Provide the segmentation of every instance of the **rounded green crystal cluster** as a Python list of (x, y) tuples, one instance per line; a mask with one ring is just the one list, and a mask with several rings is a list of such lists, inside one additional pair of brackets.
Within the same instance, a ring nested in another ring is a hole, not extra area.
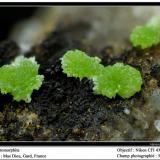
[(135, 94), (137, 92), (141, 90), (142, 80), (140, 72), (136, 69), (128, 65), (124, 65), (123, 63), (117, 63), (112, 66), (107, 66), (99, 76), (95, 76), (93, 80), (94, 84), (94, 88), (92, 89), (97, 93), (106, 96), (110, 98), (117, 96), (115, 95), (117, 94), (123, 98), (129, 98)]
[(61, 60), (62, 68), (63, 68), (63, 72), (67, 74), (68, 77), (77, 77), (81, 79), (85, 77), (90, 78), (92, 78), (99, 73), (100, 69), (104, 67), (100, 64), (101, 61), (102, 60), (97, 57), (91, 57), (87, 56), (84, 52), (81, 51), (76, 49), (77, 50), (73, 50), (67, 51)]
[(139, 46), (143, 49), (148, 48), (154, 45), (158, 45), (156, 44), (160, 43), (160, 17), (158, 16), (151, 18), (145, 25), (141, 26), (136, 26), (133, 30), (131, 34), (130, 39), (132, 43), (133, 46), (135, 47)]
[(42, 84), (44, 77), (43, 75), (38, 75), (38, 72), (39, 66), (35, 60), (35, 58), (34, 57), (30, 58), (25, 58), (22, 56), (18, 57), (17, 57), (14, 62), (13, 62), (9, 65), (5, 65), (0, 68), (0, 90), (2, 94), (6, 94), (9, 93), (12, 95), (13, 95), (14, 100), (18, 101), (23, 100), (28, 103), (31, 101), (31, 95), (34, 89), (38, 90)]
[(69, 77), (78, 77), (81, 79), (85, 77), (86, 77), (93, 80), (94, 85), (93, 89), (96, 94), (100, 94), (109, 97), (107, 98), (112, 98), (116, 96), (116, 94), (117, 94), (123, 98), (129, 98), (135, 94), (137, 92), (141, 90), (142, 80), (142, 78), (140, 72), (136, 69), (128, 65), (124, 65), (123, 63), (117, 63), (112, 66), (110, 66), (104, 67), (101, 63), (100, 65), (101, 60), (99, 58), (95, 57), (90, 57), (88, 56), (83, 52), (79, 50), (69, 50), (71, 51), (67, 51), (61, 59), (61, 60), (63, 71)]

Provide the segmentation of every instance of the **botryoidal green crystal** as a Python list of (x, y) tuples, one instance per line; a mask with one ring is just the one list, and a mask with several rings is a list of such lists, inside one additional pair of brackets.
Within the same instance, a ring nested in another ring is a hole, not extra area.
[(124, 65), (123, 63), (117, 63), (112, 66), (108, 66), (105, 68), (103, 73), (98, 76), (96, 76), (93, 78), (94, 86), (93, 90), (94, 90), (96, 94), (100, 94), (109, 97), (107, 98), (112, 98), (116, 96), (116, 94), (117, 94), (123, 98), (129, 98), (135, 94), (137, 92), (141, 90), (142, 80), (140, 72), (136, 69), (128, 65)]
[(43, 75), (38, 75), (39, 64), (36, 62), (34, 57), (28, 58), (24, 58), (23, 56), (19, 56), (9, 65), (5, 65), (0, 68), (0, 90), (2, 94), (5, 94), (10, 93), (13, 97), (14, 100), (18, 101), (23, 100), (28, 103), (31, 101), (31, 95), (34, 89), (37, 90), (39, 89), (42, 84), (44, 77)]
[(85, 77), (87, 78), (91, 78), (97, 74), (99, 74), (99, 72), (103, 67), (100, 63), (101, 61), (102, 60), (97, 57), (90, 57), (83, 52), (79, 50), (75, 49), (77, 50), (71, 50), (67, 51), (63, 57), (61, 58), (61, 62), (63, 70), (64, 73), (67, 74), (68, 77), (76, 77), (81, 79)]
[(116, 94), (117, 94), (123, 98), (129, 98), (135, 94), (137, 92), (141, 90), (142, 80), (142, 78), (140, 72), (136, 69), (128, 65), (124, 65), (123, 63), (117, 63), (112, 66), (109, 66), (105, 67), (101, 64), (100, 63), (100, 59), (96, 57), (91, 57), (87, 56), (84, 52), (77, 50), (70, 50), (72, 51), (67, 51), (61, 59), (62, 67), (64, 73), (69, 77), (78, 77), (81, 79), (86, 77), (92, 80), (93, 80), (94, 85), (93, 89), (95, 94), (98, 94), (106, 96), (109, 98), (112, 98), (116, 96)]
[(133, 46), (136, 47), (140, 46), (143, 49), (151, 47), (158, 44), (159, 42), (160, 44), (160, 16), (154, 16), (156, 17), (152, 17), (145, 25), (140, 26), (136, 26), (133, 30), (130, 36), (130, 40)]

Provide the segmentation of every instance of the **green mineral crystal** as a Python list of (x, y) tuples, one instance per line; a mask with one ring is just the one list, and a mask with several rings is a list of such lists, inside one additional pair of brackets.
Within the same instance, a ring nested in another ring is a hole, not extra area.
[(0, 68), (0, 90), (2, 94), (6, 94), (9, 93), (13, 96), (14, 100), (18, 101), (23, 100), (28, 103), (31, 101), (31, 95), (34, 89), (37, 90), (39, 89), (42, 84), (43, 79), (44, 79), (43, 75), (38, 75), (38, 72), (39, 66), (35, 60), (35, 58), (34, 57), (30, 58), (25, 58), (22, 56), (18, 57), (17, 57), (14, 62), (13, 62), (9, 65), (5, 65)]
[(69, 51), (65, 53), (61, 60), (63, 72), (69, 77), (78, 77), (81, 79), (86, 77), (92, 80), (93, 80), (94, 85), (93, 89), (95, 93), (96, 94), (100, 94), (105, 96), (109, 98), (112, 98), (116, 96), (116, 94), (117, 94), (123, 98), (129, 98), (135, 94), (137, 92), (141, 90), (142, 80), (140, 72), (136, 69), (128, 65), (124, 65), (123, 63), (117, 63), (112, 66), (110, 66), (104, 67), (104, 66), (100, 64), (100, 59), (96, 57), (91, 57), (87, 56), (84, 52), (77, 50), (72, 50), (74, 51)]

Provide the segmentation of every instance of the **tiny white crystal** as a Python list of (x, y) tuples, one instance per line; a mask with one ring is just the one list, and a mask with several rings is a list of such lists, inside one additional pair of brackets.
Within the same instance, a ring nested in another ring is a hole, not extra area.
[(159, 131), (160, 133), (160, 120), (155, 120), (154, 123), (154, 125), (158, 132)]

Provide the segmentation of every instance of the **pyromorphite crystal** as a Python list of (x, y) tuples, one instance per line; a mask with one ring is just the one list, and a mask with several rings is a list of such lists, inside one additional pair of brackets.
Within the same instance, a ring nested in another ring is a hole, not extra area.
[(137, 92), (141, 90), (142, 80), (140, 72), (136, 69), (128, 65), (124, 65), (123, 63), (117, 63), (112, 66), (109, 66), (105, 68), (103, 73), (98, 76), (95, 76), (93, 80), (94, 84), (94, 86), (93, 90), (94, 90), (96, 94), (100, 94), (108, 97), (111, 98), (115, 97), (116, 95), (117, 94), (123, 98), (129, 98), (135, 94)]
[(158, 45), (156, 44), (160, 43), (160, 16), (155, 16), (151, 18), (146, 24), (142, 26), (138, 26), (134, 28), (131, 34), (130, 39), (132, 43), (132, 45), (136, 47), (139, 46), (143, 49), (148, 48), (154, 45)]
[(132, 32), (130, 39), (134, 47), (135, 45), (135, 47), (139, 46), (143, 49), (148, 48), (159, 43), (160, 41), (160, 35), (159, 31), (154, 28), (150, 26), (139, 26), (135, 28)]
[(124, 65), (123, 63), (117, 63), (112, 66), (110, 66), (104, 67), (104, 66), (100, 64), (100, 59), (96, 57), (91, 57), (87, 56), (84, 52), (77, 50), (73, 51), (70, 51), (66, 52), (64, 56), (61, 59), (62, 66), (63, 70), (63, 72), (67, 74), (68, 77), (77, 77), (82, 78), (86, 77), (94, 81), (94, 85), (93, 89), (96, 94), (99, 94), (112, 98), (116, 96), (116, 94), (124, 98), (129, 98), (135, 94), (137, 92), (141, 90), (142, 80), (140, 72), (136, 69), (128, 65)]
[(69, 50), (71, 51), (67, 51), (61, 59), (62, 69), (63, 67), (63, 72), (66, 73), (68, 77), (77, 77), (81, 79), (85, 77), (87, 78), (91, 78), (96, 75), (99, 74), (100, 70), (104, 67), (100, 64), (101, 60), (97, 57), (90, 57), (83, 52), (79, 50)]
[(38, 75), (38, 72), (39, 66), (35, 60), (35, 58), (34, 57), (30, 58), (25, 58), (22, 56), (18, 57), (17, 57), (14, 62), (13, 62), (9, 65), (5, 65), (0, 68), (0, 90), (2, 94), (6, 94), (9, 93), (12, 95), (13, 95), (14, 100), (18, 101), (23, 100), (28, 103), (31, 101), (31, 95), (34, 89), (38, 90), (42, 84), (44, 77), (43, 75)]
[(98, 74), (100, 75), (94, 77), (93, 79), (94, 85), (93, 90), (94, 90), (96, 94), (100, 94), (108, 97), (109, 98), (115, 97), (116, 93), (117, 94), (119, 86), (118, 85), (117, 72), (113, 67), (109, 66), (104, 69), (102, 74)]

